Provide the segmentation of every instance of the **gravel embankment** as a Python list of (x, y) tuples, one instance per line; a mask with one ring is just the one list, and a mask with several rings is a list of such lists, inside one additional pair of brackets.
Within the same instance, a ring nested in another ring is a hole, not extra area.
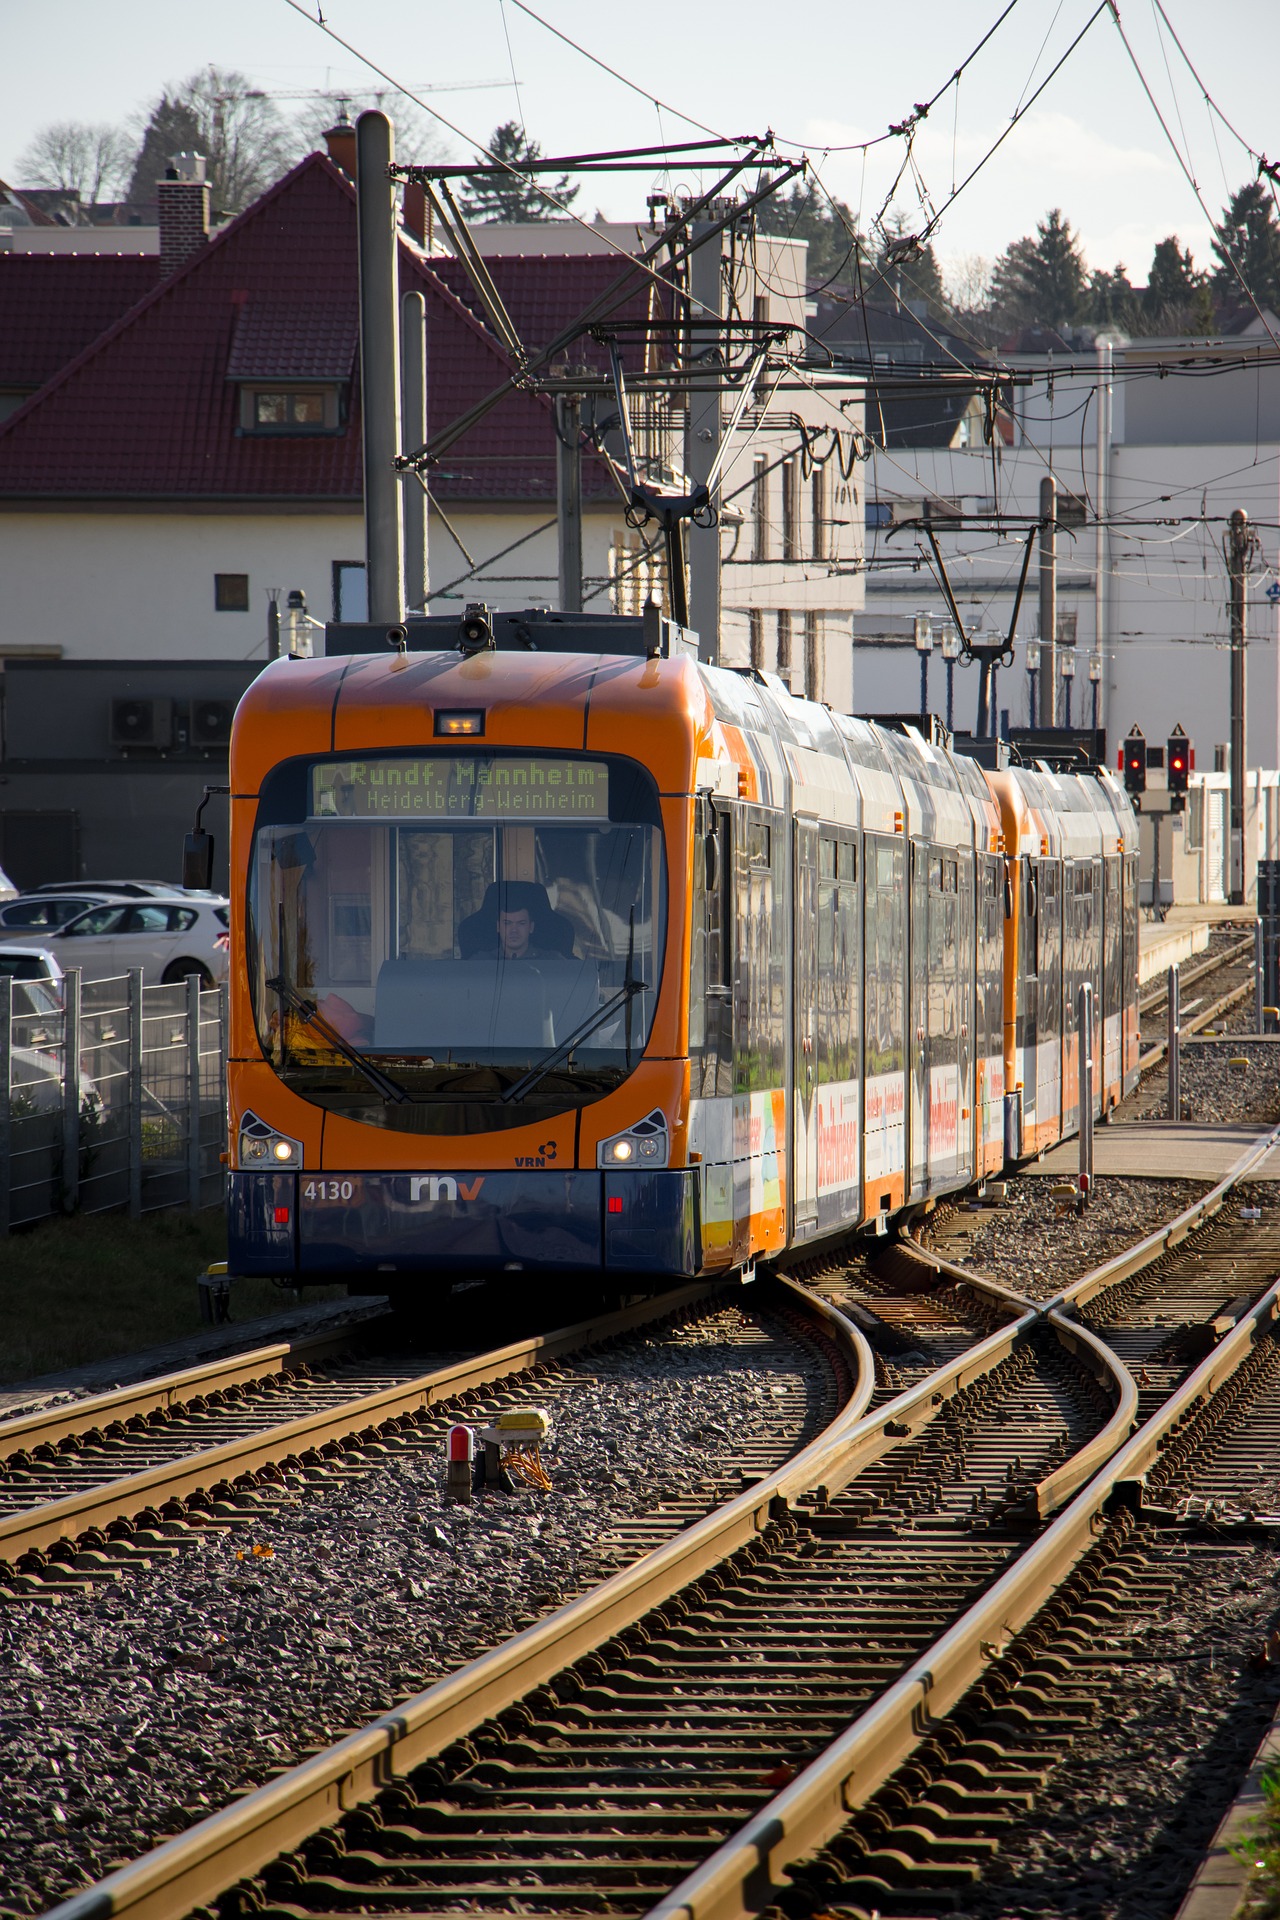
[[(1180, 1063), (1180, 1088), (1184, 1120), (1206, 1125), (1266, 1126), (1280, 1121), (1280, 1041), (1253, 1036), (1183, 1040)], [(1125, 1113), (1140, 1118), (1169, 1118), (1167, 1068), (1164, 1063), (1149, 1074), (1131, 1103), (1126, 1103)], [(1232, 1064), (1240, 1059), (1248, 1063), (1242, 1066)]]
[(1209, 1183), (1098, 1175), (1087, 1211), (1082, 1215), (1052, 1199), (1053, 1180), (1044, 1175), (1025, 1175), (1009, 1179), (1005, 1204), (977, 1213), (957, 1213), (926, 1229), (922, 1243), (947, 1258), (1038, 1300), (1051, 1298), (1073, 1281), (1181, 1213), (1208, 1190)]
[(608, 1529), (704, 1482), (734, 1483), (742, 1442), (777, 1431), (777, 1405), (789, 1386), (813, 1377), (813, 1361), (775, 1325), (769, 1342), (728, 1344), (743, 1318), (735, 1306), (715, 1311), (694, 1325), (568, 1364), (580, 1384), (557, 1402), (555, 1438), (543, 1451), (553, 1490), (479, 1494), (471, 1508), (444, 1505), (441, 1449), (416, 1452), (265, 1509), (258, 1529), (201, 1533), (181, 1556), (78, 1601), (0, 1609), (0, 1770), (5, 1780), (5, 1818), (0, 1832), (0, 1916), (34, 1913), (224, 1803), (235, 1788), (260, 1782), (273, 1767), (368, 1720), (589, 1586), (611, 1570)]
[[(1262, 1651), (1277, 1622), (1277, 1545), (1273, 1543), (1164, 1543), (1156, 1536), (1147, 1552), (1152, 1576), (1172, 1578), (1175, 1590), (1156, 1618), (1143, 1612), (1116, 1619), (1098, 1639), (1098, 1717), (1073, 1736), (1072, 1750), (1032, 1812), (1000, 1838), (1005, 1853), (964, 1896), (969, 1920), (1058, 1920), (1066, 1914), (1089, 1920), (1171, 1920), (1276, 1708), (1280, 1671)], [(932, 1912), (926, 1895), (918, 1911)]]

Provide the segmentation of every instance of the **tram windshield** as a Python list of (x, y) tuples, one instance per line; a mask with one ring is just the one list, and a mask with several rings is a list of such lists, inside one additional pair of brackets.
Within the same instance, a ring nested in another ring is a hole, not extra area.
[(624, 1078), (643, 1053), (656, 1000), (665, 932), (665, 874), (657, 790), (643, 768), (611, 756), (438, 750), (286, 763), (264, 784), (249, 883), (248, 957), (258, 1032), (265, 1052), (282, 1078), (308, 1100), (367, 1123), (413, 1132), (472, 1132), (512, 1126), (601, 1097)]

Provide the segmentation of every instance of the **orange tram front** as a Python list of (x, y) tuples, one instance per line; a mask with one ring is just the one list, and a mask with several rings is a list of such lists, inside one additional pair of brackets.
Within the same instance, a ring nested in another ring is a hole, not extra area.
[(1088, 977), (1097, 995), (1097, 1108), (1106, 1111), (1136, 1079), (1136, 822), (1110, 775), (985, 774), (972, 759), (796, 698), (772, 676), (707, 667), (666, 640), (647, 651), (640, 622), (599, 622), (595, 653), (524, 645), (279, 660), (257, 677), (236, 714), (231, 761), (233, 947), (230, 1069), (229, 1270), (301, 1284), (359, 1280), (411, 1300), (474, 1273), (554, 1271), (662, 1278), (738, 1269), (867, 1225), (979, 1179), (1075, 1126), (1074, 987)]

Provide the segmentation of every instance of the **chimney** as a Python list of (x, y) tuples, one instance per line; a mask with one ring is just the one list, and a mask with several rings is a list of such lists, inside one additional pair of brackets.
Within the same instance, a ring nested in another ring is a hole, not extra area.
[(162, 180), (157, 183), (161, 275), (171, 274), (209, 242), (210, 190), (206, 175), (206, 161), (203, 155), (183, 152), (173, 156)]
[(357, 164), (356, 134), (344, 101), (340, 105), (337, 123), (323, 134), (330, 160), (337, 167), (353, 182), (356, 178)]

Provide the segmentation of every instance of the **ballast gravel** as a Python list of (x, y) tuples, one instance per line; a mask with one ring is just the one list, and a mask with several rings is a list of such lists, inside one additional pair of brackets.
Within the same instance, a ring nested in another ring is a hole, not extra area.
[[(1255, 1034), (1221, 1038), (1194, 1038), (1183, 1041), (1180, 1051), (1179, 1078), (1183, 1120), (1203, 1125), (1266, 1126), (1280, 1120), (1280, 1038), (1261, 1038)], [(1167, 1068), (1162, 1065), (1147, 1075), (1136, 1097), (1135, 1118), (1169, 1118)]]
[(481, 1492), (470, 1507), (444, 1504), (442, 1449), (437, 1441), (265, 1505), (253, 1528), (195, 1532), (181, 1553), (77, 1599), (0, 1607), (0, 1915), (34, 1914), (224, 1804), (236, 1792), (369, 1720), (600, 1580), (617, 1565), (608, 1530), (705, 1485), (709, 1505), (737, 1482), (743, 1443), (779, 1434), (782, 1399), (792, 1387), (815, 1392), (813, 1359), (772, 1322), (766, 1340), (735, 1306), (564, 1365), (576, 1384), (556, 1397), (554, 1434), (542, 1451), (552, 1491)]
[(922, 1243), (953, 1262), (994, 1279), (1036, 1300), (1050, 1299), (1070, 1283), (1177, 1216), (1207, 1192), (1209, 1183), (1098, 1175), (1088, 1207), (1082, 1215), (1052, 1198), (1053, 1181), (1037, 1174), (1009, 1179), (1004, 1204), (974, 1213), (951, 1213), (922, 1236)]

